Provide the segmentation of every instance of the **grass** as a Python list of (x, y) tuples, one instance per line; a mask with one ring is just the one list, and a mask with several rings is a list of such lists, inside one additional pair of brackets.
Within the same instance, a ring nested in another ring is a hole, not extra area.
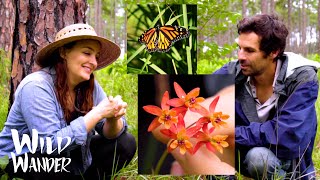
[(9, 92), (8, 88), (0, 85), (0, 94), (1, 92), (2, 96), (0, 96), (0, 103), (1, 101), (0, 106), (0, 128), (1, 130), (4, 126), (4, 122), (5, 123), (8, 111), (9, 99)]
[(6, 120), (7, 114), (8, 113), (9, 97), (10, 90), (9, 89), (9, 84), (10, 70), (9, 72), (11, 62), (9, 58), (6, 57), (6, 53), (1, 48), (0, 50), (0, 94), (1, 92), (0, 101), (0, 129), (2, 129)]
[[(320, 93), (318, 90), (318, 98), (315, 104), (317, 115), (317, 124), (318, 124), (314, 146), (312, 157), (314, 165), (316, 172), (316, 177), (320, 177), (320, 130), (319, 126), (320, 120)], [(320, 62), (320, 55), (316, 54), (312, 55), (309, 55), (308, 58), (318, 62)], [(318, 79), (320, 82), (320, 72), (318, 72)]]
[(137, 126), (138, 126), (137, 121), (138, 117), (137, 113), (138, 91), (138, 80), (137, 75), (126, 74), (126, 69), (124, 66), (124, 60), (118, 60), (118, 61), (109, 66), (108, 67), (98, 71), (94, 74), (99, 83), (107, 94), (107, 96), (112, 95), (112, 96), (121, 95), (123, 100), (128, 104), (126, 117), (128, 124), (128, 128), (129, 132), (133, 134), (137, 138), (138, 131)]
[[(316, 172), (317, 172), (317, 177), (320, 177), (320, 130), (319, 126), (320, 120), (320, 94), (318, 91), (318, 98), (315, 105), (316, 106), (317, 116), (318, 125), (316, 135), (315, 145), (314, 146), (313, 153), (312, 157)], [(318, 78), (320, 81), (320, 73), (318, 73)]]
[[(117, 95), (121, 95), (123, 100), (128, 104), (126, 117), (128, 125), (128, 130), (137, 140), (138, 134), (138, 116), (137, 112), (138, 106), (138, 79), (137, 75), (127, 74), (125, 58), (117, 61), (105, 68), (96, 72), (95, 76), (98, 81), (108, 96), (109, 95), (115, 96)], [(137, 151), (132, 161), (125, 167), (120, 170), (120, 171), (113, 175), (113, 179), (117, 177), (125, 177), (129, 179), (136, 179), (137, 177), (138, 162)]]

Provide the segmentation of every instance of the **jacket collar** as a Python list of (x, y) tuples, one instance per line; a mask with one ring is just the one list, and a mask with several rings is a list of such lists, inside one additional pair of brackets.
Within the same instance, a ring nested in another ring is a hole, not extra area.
[(284, 54), (287, 58), (289, 62), (288, 61), (288, 66), (286, 70), (286, 78), (287, 78), (294, 73), (295, 69), (296, 69), (303, 66), (311, 66), (315, 68), (315, 69), (319, 69), (320, 67), (320, 63), (315, 61), (310, 60), (305, 58), (300, 55), (290, 52), (285, 52)]

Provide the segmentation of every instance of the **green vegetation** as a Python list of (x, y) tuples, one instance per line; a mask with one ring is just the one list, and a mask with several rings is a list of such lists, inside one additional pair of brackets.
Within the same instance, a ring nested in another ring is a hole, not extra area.
[[(320, 168), (320, 130), (319, 126), (320, 120), (320, 91), (318, 91), (318, 98), (315, 105), (316, 106), (317, 116), (318, 125), (316, 134), (316, 138), (314, 146), (313, 153), (312, 157), (316, 172), (317, 172), (317, 177), (320, 177), (320, 172), (319, 174)], [(318, 62), (320, 62), (320, 55), (318, 54), (312, 54), (307, 57)], [(318, 80), (320, 80), (320, 74), (318, 71)]]
[[(9, 92), (9, 87), (10, 67), (10, 63), (11, 65), (10, 59), (6, 57), (6, 53), (1, 48), (0, 50), (0, 95), (1, 93), (0, 100), (0, 129), (2, 129), (6, 120), (7, 114), (8, 114), (9, 96), (10, 90)], [(8, 156), (5, 156), (0, 158), (0, 178), (1, 180), (5, 180), (9, 178), (7, 173), (4, 171), (6, 167), (9, 162), (9, 160)], [(14, 180), (16, 179), (15, 177)]]
[(198, 62), (198, 69), (197, 73), (200, 74), (212, 74), (212, 73), (220, 68), (225, 64), (234, 59), (231, 59), (227, 58), (223, 59), (215, 58), (210, 59), (212, 60), (205, 59)]
[[(120, 59), (103, 69), (96, 72), (95, 76), (104, 90), (106, 92), (107, 96), (112, 95), (112, 96), (121, 95), (123, 100), (128, 104), (127, 112), (126, 117), (128, 125), (128, 131), (133, 134), (137, 141), (138, 133), (138, 116), (137, 112), (138, 106), (138, 80), (137, 75), (127, 74), (126, 63), (125, 59)], [(117, 173), (116, 173), (112, 179), (123, 176), (132, 179), (136, 179), (138, 166), (138, 159), (137, 152), (133, 159), (128, 166), (124, 167)]]
[(6, 57), (5, 53), (1, 48), (0, 50), (0, 95), (1, 93), (0, 100), (0, 129), (2, 129), (7, 116), (8, 111), (9, 99), (9, 92), (10, 94), (9, 85), (10, 69), (10, 65), (11, 63), (9, 59), (9, 58)]
[(138, 133), (137, 127), (138, 117), (137, 113), (138, 91), (138, 80), (137, 75), (127, 74), (126, 71), (126, 63), (124, 59), (120, 59), (103, 69), (96, 72), (95, 75), (96, 78), (108, 96), (110, 95), (112, 96), (121, 95), (123, 100), (128, 104), (126, 119), (127, 118), (129, 132), (133, 134), (136, 138)]
[(5, 157), (1, 157), (0, 160), (0, 167), (1, 173), (0, 171), (1, 177), (1, 179), (8, 179), (8, 175), (5, 171), (5, 169), (7, 165), (9, 162), (9, 157), (7, 156), (3, 156)]

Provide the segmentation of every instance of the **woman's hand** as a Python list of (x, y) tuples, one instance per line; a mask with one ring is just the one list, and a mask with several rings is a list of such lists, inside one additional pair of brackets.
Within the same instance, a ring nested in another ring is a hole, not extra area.
[(108, 98), (109, 102), (113, 104), (114, 106), (114, 113), (113, 117), (109, 117), (108, 120), (116, 120), (120, 118), (126, 114), (127, 103), (123, 101), (120, 95), (118, 95), (115, 97), (109, 96)]
[[(112, 130), (113, 131), (118, 132), (119, 127), (121, 131), (123, 124), (120, 119), (126, 113), (127, 103), (122, 100), (121, 96), (117, 95), (116, 97), (109, 96), (109, 97), (104, 99), (95, 107), (84, 116), (85, 124), (86, 124), (87, 132), (91, 131), (95, 126), (101, 119), (106, 118), (108, 122), (104, 124), (112, 125), (111, 126), (116, 129)], [(108, 131), (112, 129), (107, 127)], [(105, 126), (104, 128), (104, 133), (105, 131)]]
[(103, 129), (103, 133), (105, 137), (109, 138), (113, 138), (117, 137), (117, 136), (122, 129), (123, 127), (123, 122), (121, 118), (123, 116), (126, 114), (127, 103), (122, 100), (121, 96), (117, 95), (116, 97), (109, 96), (108, 99), (114, 106), (114, 114), (112, 117), (108, 118), (104, 125)]
[(109, 97), (102, 100), (97, 106), (93, 108), (93, 111), (95, 111), (96, 115), (100, 117), (100, 119), (106, 118), (109, 119), (118, 119), (125, 114), (127, 105), (127, 103), (122, 100), (121, 96), (117, 95), (116, 97), (109, 96)]

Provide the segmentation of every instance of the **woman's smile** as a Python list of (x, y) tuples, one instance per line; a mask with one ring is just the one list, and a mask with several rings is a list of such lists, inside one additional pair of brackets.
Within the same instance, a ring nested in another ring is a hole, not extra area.
[(93, 70), (90, 66), (86, 65), (84, 65), (82, 66), (85, 71), (90, 74), (94, 71)]

